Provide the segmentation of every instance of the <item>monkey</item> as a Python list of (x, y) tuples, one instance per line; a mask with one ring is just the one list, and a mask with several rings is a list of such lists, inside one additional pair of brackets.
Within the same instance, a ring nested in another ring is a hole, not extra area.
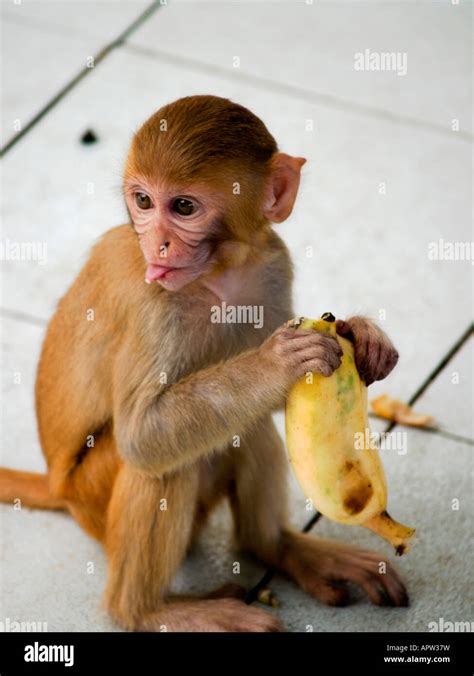
[[(201, 597), (181, 597), (170, 594), (170, 584), (212, 510), (225, 499), (230, 504), (236, 548), (282, 573), (321, 603), (338, 606), (349, 603), (346, 581), (360, 586), (375, 605), (407, 606), (408, 592), (391, 562), (377, 553), (298, 532), (290, 525), (287, 504), (287, 457), (271, 415), (284, 406), (287, 391), (296, 380), (309, 372), (330, 376), (340, 363), (342, 351), (334, 337), (291, 327), (293, 269), (288, 249), (273, 226), (288, 219), (294, 207), (305, 159), (282, 153), (262, 120), (246, 108), (220, 96), (188, 96), (163, 106), (135, 132), (125, 163), (123, 193), (130, 222), (108, 230), (93, 247), (87, 262), (59, 303), (47, 329), (38, 366), (35, 394), (39, 437), (47, 466), (47, 474), (0, 469), (0, 501), (8, 502), (19, 496), (26, 506), (66, 511), (105, 548), (108, 569), (104, 601), (111, 618), (123, 629), (134, 631), (284, 631), (280, 620), (267, 611), (244, 603), (240, 585), (229, 585)], [(367, 385), (388, 376), (399, 356), (389, 338), (369, 318), (355, 317), (337, 322), (337, 331), (354, 342), (357, 367)], [(222, 302), (236, 306), (262, 306), (264, 324), (210, 322), (211, 309)], [(387, 565), (384, 576), (378, 573), (381, 560)]]

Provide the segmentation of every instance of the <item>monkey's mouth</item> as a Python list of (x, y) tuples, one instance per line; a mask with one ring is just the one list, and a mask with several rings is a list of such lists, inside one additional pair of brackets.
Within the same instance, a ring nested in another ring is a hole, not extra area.
[(165, 279), (169, 275), (173, 272), (183, 268), (179, 268), (154, 264), (150, 264), (147, 266), (145, 278), (148, 283), (155, 281), (160, 281)]
[(190, 261), (187, 265), (179, 266), (170, 266), (153, 263), (148, 263), (146, 270), (145, 279), (147, 283), (158, 282), (158, 283), (171, 282), (176, 279), (182, 279), (183, 275), (193, 278), (205, 273), (211, 268), (214, 261), (213, 252), (208, 250), (202, 255)]

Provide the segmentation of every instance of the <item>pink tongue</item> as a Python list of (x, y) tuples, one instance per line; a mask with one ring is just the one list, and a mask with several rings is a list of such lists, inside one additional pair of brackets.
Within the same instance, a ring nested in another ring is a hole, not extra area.
[(160, 266), (155, 264), (148, 264), (146, 271), (146, 279), (149, 283), (157, 280), (163, 277), (170, 269), (169, 267)]

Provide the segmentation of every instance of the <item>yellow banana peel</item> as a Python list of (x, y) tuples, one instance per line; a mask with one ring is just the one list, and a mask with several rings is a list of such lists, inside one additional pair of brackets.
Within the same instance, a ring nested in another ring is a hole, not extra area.
[(387, 499), (387, 486), (384, 472), (377, 448), (372, 444), (360, 444), (360, 440), (370, 437), (367, 409), (367, 387), (360, 378), (355, 364), (353, 344), (348, 340), (336, 334), (335, 317), (329, 313), (325, 313), (320, 320), (301, 319), (293, 321), (293, 326), (330, 334), (336, 337), (343, 351), (341, 364), (329, 378), (316, 373), (307, 374), (292, 386), (286, 402), (286, 435), (289, 458), (296, 476), (305, 494), (322, 514), (334, 521), (346, 524), (363, 526), (373, 531), (393, 545), (397, 554), (401, 555), (408, 550), (407, 542), (416, 531), (393, 520), (386, 511)]

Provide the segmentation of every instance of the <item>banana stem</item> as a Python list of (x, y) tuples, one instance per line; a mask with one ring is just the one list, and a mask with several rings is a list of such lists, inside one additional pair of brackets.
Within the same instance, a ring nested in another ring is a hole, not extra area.
[(395, 548), (396, 554), (401, 556), (410, 549), (407, 542), (415, 533), (415, 529), (407, 527), (392, 519), (385, 510), (376, 516), (370, 519), (362, 525), (371, 530), (392, 544)]

